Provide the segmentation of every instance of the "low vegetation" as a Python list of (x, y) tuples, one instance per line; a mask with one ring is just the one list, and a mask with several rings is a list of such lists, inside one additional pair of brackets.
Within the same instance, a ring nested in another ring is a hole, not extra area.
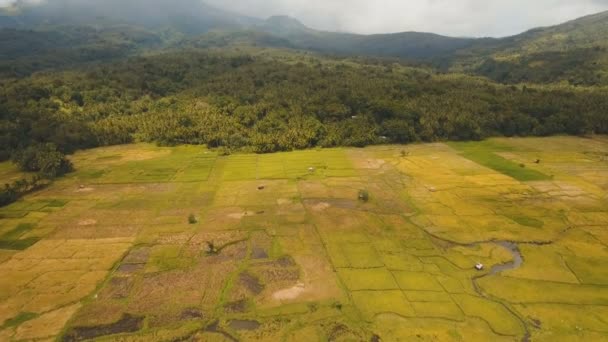
[(50, 180), (36, 175), (30, 178), (25, 178), (17, 180), (9, 184), (5, 184), (3, 188), (0, 191), (0, 206), (4, 206), (14, 202), (24, 195), (30, 192), (40, 189), (48, 184)]
[(13, 153), (13, 161), (23, 172), (36, 173), (32, 176), (16, 180), (11, 183), (6, 183), (0, 191), (0, 206), (4, 206), (14, 202), (27, 193), (38, 190), (48, 185), (54, 178), (65, 175), (73, 170), (73, 165), (62, 153), (58, 151), (56, 146), (51, 143), (33, 145)]
[[(0, 211), (0, 339), (8, 341), (35, 339), (83, 340), (87, 338), (153, 340), (215, 339), (256, 340), (504, 340), (607, 339), (606, 310), (608, 275), (602, 266), (607, 262), (605, 223), (607, 219), (608, 165), (603, 157), (608, 151), (608, 137), (497, 138), (479, 142), (355, 148), (314, 149), (272, 154), (232, 154), (226, 157), (200, 146), (160, 147), (148, 144), (107, 147), (78, 152), (71, 158), (76, 170), (41, 192), (31, 193)], [(19, 177), (7, 168), (0, 168), (9, 177)], [(367, 202), (357, 199), (367, 193)], [(188, 223), (193, 216), (200, 224)], [(481, 262), (483, 270), (474, 269)]]

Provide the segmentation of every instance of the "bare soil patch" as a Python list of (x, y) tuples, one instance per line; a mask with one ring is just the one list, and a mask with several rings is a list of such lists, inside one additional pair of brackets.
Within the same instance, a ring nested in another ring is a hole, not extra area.
[(294, 267), (298, 265), (296, 263), (292, 256), (286, 255), (285, 255), (276, 260), (276, 262), (279, 266), (284, 267)]
[(252, 248), (251, 257), (253, 259), (267, 259), (268, 257), (268, 253), (262, 248), (258, 247), (254, 247)]
[(89, 226), (97, 224), (97, 220), (93, 219), (83, 219), (85, 220), (80, 220), (78, 223), (79, 226)]
[(239, 275), (239, 282), (247, 289), (252, 293), (257, 295), (261, 293), (264, 289), (264, 285), (260, 283), (259, 279), (253, 275), (247, 272), (244, 272)]
[(308, 199), (304, 201), (305, 205), (309, 206), (312, 210), (318, 212), (323, 211), (331, 207), (343, 209), (356, 209), (359, 204), (356, 200), (344, 198), (325, 198), (321, 199)]
[(136, 247), (130, 251), (128, 255), (124, 258), (123, 263), (126, 264), (143, 264), (147, 262), (150, 254), (150, 247)]
[[(328, 332), (328, 341), (357, 341), (355, 340), (363, 341), (364, 337), (361, 334), (342, 323), (338, 323), (328, 327), (324, 327)], [(372, 337), (371, 341), (379, 341), (379, 336), (378, 338), (376, 334), (377, 340)]]
[(273, 293), (272, 297), (276, 300), (282, 301), (283, 300), (292, 300), (297, 298), (306, 291), (306, 287), (303, 283), (299, 283), (294, 286), (289, 288), (277, 291)]
[(194, 308), (187, 308), (182, 311), (180, 317), (181, 320), (191, 320), (202, 319), (204, 316), (201, 310)]
[(248, 216), (252, 216), (256, 214), (255, 212), (251, 211), (242, 211), (244, 212), (232, 213), (227, 215), (228, 218), (240, 220), (241, 219)]
[(124, 314), (121, 319), (116, 322), (110, 324), (86, 327), (77, 327), (73, 328), (63, 337), (62, 341), (67, 342), (73, 342), (86, 340), (115, 334), (135, 332), (139, 330), (143, 327), (143, 317), (139, 317), (128, 314)]
[(331, 207), (331, 206), (329, 203), (325, 202), (320, 202), (310, 205), (312, 209), (313, 210), (317, 212), (323, 211)]
[(233, 337), (233, 336), (226, 332), (222, 330), (219, 326), (219, 320), (215, 320), (215, 321), (208, 325), (204, 330), (207, 332), (217, 333), (222, 335), (228, 340), (234, 342), (238, 342), (239, 340)]
[(247, 301), (246, 299), (242, 299), (240, 300), (234, 301), (227, 303), (224, 305), (224, 309), (229, 313), (241, 313), (246, 312), (247, 308)]
[(117, 272), (120, 273), (130, 274), (138, 272), (144, 269), (145, 265), (146, 264), (123, 264), (118, 267)]
[(259, 322), (251, 320), (233, 320), (229, 321), (229, 327), (235, 330), (245, 330), (249, 331), (256, 330), (262, 325)]
[(122, 299), (127, 298), (133, 286), (134, 279), (130, 277), (113, 277), (108, 283), (100, 293), (99, 292), (98, 299)]
[(268, 268), (256, 268), (256, 273), (260, 274), (261, 278), (267, 283), (290, 282), (296, 281), (300, 279), (299, 270), (294, 268)]

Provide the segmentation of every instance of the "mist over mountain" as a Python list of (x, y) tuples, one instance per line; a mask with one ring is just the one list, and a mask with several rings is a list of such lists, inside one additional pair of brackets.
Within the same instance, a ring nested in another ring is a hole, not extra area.
[(56, 26), (72, 25), (105, 28), (123, 24), (142, 27), (158, 34), (167, 30), (188, 36), (196, 36), (213, 30), (232, 31), (245, 30), (263, 32), (286, 40), (282, 46), (335, 54), (354, 54), (399, 57), (411, 59), (435, 57), (472, 44), (472, 39), (450, 38), (432, 34), (411, 32), (398, 34), (375, 35), (371, 36), (320, 31), (309, 28), (296, 19), (286, 16), (273, 16), (265, 20), (257, 19), (228, 12), (205, 4), (197, 0), (181, 0), (173, 2), (162, 0), (145, 1), (141, 0), (120, 1), (112, 0), (101, 2), (90, 0), (50, 0), (37, 5), (17, 4), (12, 12), (0, 17), (0, 27), (46, 29)]
[(188, 34), (200, 34), (213, 29), (239, 29), (259, 22), (259, 20), (221, 10), (207, 5), (199, 0), (178, 0), (174, 1), (158, 0), (130, 0), (126, 1), (114, 0), (97, 1), (93, 0), (48, 0), (38, 4), (19, 2), (13, 5), (13, 11), (8, 11), (0, 25), (16, 27), (33, 27), (47, 25), (98, 25), (123, 24), (140, 25), (146, 28), (156, 30), (167, 28), (173, 28)]
[[(40, 2), (17, 1), (0, 11), (0, 27), (16, 29), (18, 31), (5, 31), (0, 34), (2, 54), (6, 58), (28, 57), (32, 61), (23, 73), (51, 66), (94, 60), (99, 57), (115, 58), (136, 54), (144, 50), (170, 48), (221, 48), (239, 46), (247, 46), (294, 49), (341, 56), (360, 56), (398, 58), (409, 62), (431, 64), (443, 71), (457, 71), (487, 76), (496, 81), (509, 83), (526, 81), (551, 82), (562, 80), (583, 84), (606, 83), (608, 78), (605, 68), (608, 64), (606, 49), (608, 33), (608, 12), (588, 16), (555, 26), (533, 29), (518, 35), (504, 38), (459, 38), (423, 32), (408, 32), (367, 35), (316, 30), (297, 19), (286, 15), (275, 15), (264, 20), (211, 6), (199, 0), (125, 0), (48, 0)], [(36, 62), (47, 54), (65, 56), (50, 63)], [(601, 0), (593, 6), (604, 4)], [(243, 9), (235, 4), (233, 9)], [(35, 30), (26, 33), (21, 30)]]

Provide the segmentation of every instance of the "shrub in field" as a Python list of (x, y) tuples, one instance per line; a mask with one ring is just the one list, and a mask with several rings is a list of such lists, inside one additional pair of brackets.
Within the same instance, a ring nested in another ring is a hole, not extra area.
[(368, 202), (369, 200), (369, 192), (366, 190), (360, 190), (358, 195), (358, 199), (363, 202)]
[(38, 144), (30, 146), (23, 150), (16, 152), (13, 157), (13, 161), (19, 166), (22, 171), (31, 172), (38, 172), (45, 177), (52, 178), (63, 175), (72, 171), (73, 170), (73, 166), (70, 161), (66, 159), (64, 154), (58, 151), (57, 146), (51, 143), (47, 143), (45, 144)]

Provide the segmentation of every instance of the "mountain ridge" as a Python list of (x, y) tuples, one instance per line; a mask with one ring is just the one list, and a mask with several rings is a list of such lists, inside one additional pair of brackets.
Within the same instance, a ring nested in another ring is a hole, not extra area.
[[(107, 0), (99, 11), (94, 3), (81, 3), (77, 0), (56, 0), (52, 4), (5, 9), (4, 15), (0, 14), (0, 27), (39, 31), (62, 31), (64, 26), (92, 28), (99, 31), (99, 35), (87, 35), (93, 42), (84, 42), (80, 38), (68, 45), (59, 40), (59, 50), (81, 45), (110, 44), (119, 56), (136, 53), (142, 49), (186, 46), (204, 48), (248, 45), (258, 47), (287, 48), (332, 55), (396, 58), (415, 63), (431, 64), (443, 72), (461, 72), (488, 77), (502, 83), (523, 83), (527, 82), (550, 83), (563, 81), (580, 85), (608, 84), (608, 11), (586, 16), (557, 25), (535, 28), (517, 35), (501, 38), (473, 38), (445, 36), (433, 33), (411, 31), (394, 33), (364, 35), (351, 33), (323, 31), (310, 28), (294, 17), (282, 15), (272, 16), (264, 20), (240, 15), (218, 9), (195, 0), (178, 0), (176, 4), (148, 10), (144, 13), (137, 13), (137, 0), (126, 1), (121, 13), (116, 14), (115, 5), (122, 2), (118, 0)], [(12, 44), (11, 36), (32, 36), (15, 31), (4, 33), (4, 40), (0, 44)], [(126, 39), (116, 34), (107, 35), (108, 29), (125, 31)], [(68, 6), (77, 1), (80, 7)], [(146, 44), (140, 44), (142, 34)], [(82, 17), (75, 13), (85, 13)], [(35, 41), (41, 39), (30, 37)]]

